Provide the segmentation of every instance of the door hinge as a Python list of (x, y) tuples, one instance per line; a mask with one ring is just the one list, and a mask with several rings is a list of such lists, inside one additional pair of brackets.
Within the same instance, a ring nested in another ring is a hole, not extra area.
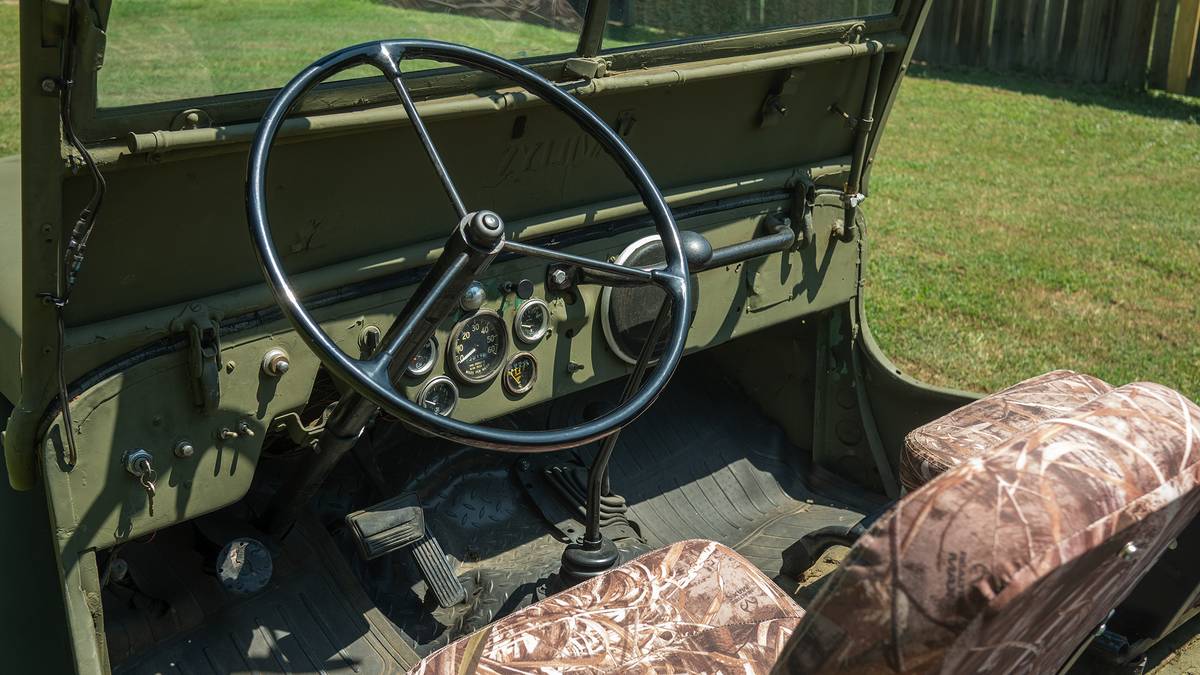
[(194, 404), (206, 412), (215, 411), (220, 402), (220, 388), (219, 373), (222, 365), (220, 345), (219, 316), (200, 303), (193, 303), (178, 317), (172, 321), (171, 330), (175, 333), (185, 333), (188, 344), (188, 358), (189, 380)]

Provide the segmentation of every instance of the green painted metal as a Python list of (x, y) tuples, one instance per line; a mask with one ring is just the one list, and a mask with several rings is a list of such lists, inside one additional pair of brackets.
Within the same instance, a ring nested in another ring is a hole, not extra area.
[[(81, 459), (73, 468), (63, 464), (63, 424), (51, 407), (55, 397), (55, 312), (35, 294), (54, 290), (62, 241), (91, 188), (87, 176), (70, 168), (73, 153), (62, 142), (57, 99), (40, 86), (60, 68), (65, 3), (24, 0), (21, 7), (22, 148), (19, 216), (9, 208), (14, 160), (0, 165), (0, 297), (0, 392), (14, 404), (4, 436), (8, 483), (0, 492), (5, 531), (44, 555), (6, 559), (5, 578), (25, 578), (30, 609), (29, 631), (0, 633), (0, 646), (29, 672), (53, 642), (55, 659), (70, 652), (80, 672), (105, 672), (107, 664), (95, 552), (236, 502), (249, 489), (265, 434), (307, 403), (319, 365), (284, 321), (247, 322), (221, 330), (220, 406), (209, 414), (193, 405), (180, 318), (200, 312), (229, 321), (271, 308), (247, 240), (241, 202), (247, 142), (268, 95), (256, 91), (213, 100), (96, 111), (94, 76), (80, 77), (73, 117), (108, 178), (110, 189), (78, 286), (67, 310), (67, 380), (84, 382), (71, 401)], [(924, 17), (925, 1), (901, 0), (894, 18), (847, 21), (608, 54), (610, 75), (574, 85), (578, 95), (624, 131), (676, 208), (773, 193), (772, 198), (682, 219), (680, 226), (702, 232), (717, 246), (743, 242), (758, 233), (763, 218), (790, 207), (790, 191), (809, 175), (827, 191), (816, 202), (813, 244), (780, 255), (704, 272), (698, 278), (700, 305), (688, 346), (692, 351), (715, 348), (741, 336), (793, 345), (798, 363), (817, 346), (811, 340), (779, 336), (780, 327), (817, 319), (826, 335), (849, 334), (860, 274), (860, 244), (832, 237), (843, 212), (836, 193), (850, 175), (855, 133), (831, 108), (859, 111), (868, 75), (869, 38), (885, 53), (865, 171)], [(319, 90), (276, 152), (275, 234), (302, 292), (326, 292), (416, 269), (436, 257), (450, 217), (401, 111), (374, 84)], [(497, 87), (485, 77), (441, 71), (413, 83), (428, 123), (471, 206), (502, 212), (518, 239), (564, 235), (641, 214), (624, 179), (576, 129), (537, 100)], [(486, 419), (622, 376), (628, 368), (606, 349), (597, 317), (598, 288), (571, 295), (546, 293), (538, 261), (517, 259), (493, 265), (484, 281), (488, 306), (511, 320), (517, 301), (499, 292), (501, 282), (530, 277), (555, 314), (555, 331), (532, 350), (542, 366), (538, 385), (518, 401), (493, 384), (465, 387), (457, 414), (466, 421)], [(385, 328), (412, 288), (400, 285), (353, 295), (315, 312), (327, 332), (351, 354), (368, 324)], [(824, 414), (802, 393), (813, 380), (799, 378), (753, 395), (803, 447), (814, 447), (811, 420)], [(76, 18), (84, 73), (95, 73), (110, 1), (97, 0)], [(152, 452), (159, 485), (151, 517), (145, 494), (122, 465), (124, 455), (137, 447)], [(758, 123), (765, 97), (782, 77), (797, 78), (807, 95), (792, 97), (787, 115), (768, 127)], [(634, 229), (570, 245), (572, 252), (606, 259), (650, 230)], [(904, 422), (873, 400), (879, 447), (893, 453)], [(168, 125), (182, 106), (201, 105), (216, 123), (212, 128), (173, 132)], [(843, 442), (828, 464), (874, 467), (868, 445)], [(288, 351), (292, 368), (280, 379), (262, 373), (260, 359), (273, 347)], [(720, 360), (759, 374), (772, 366), (763, 354), (743, 363), (724, 350)], [(862, 374), (870, 387), (880, 359), (868, 357)], [(537, 65), (544, 75), (562, 73), (561, 60)], [(256, 435), (220, 438), (244, 422)], [(185, 459), (172, 451), (183, 440), (196, 450)], [(836, 338), (825, 347), (846, 350), (852, 344)], [(834, 370), (848, 384), (847, 360)], [(436, 335), (445, 346), (449, 321)]]

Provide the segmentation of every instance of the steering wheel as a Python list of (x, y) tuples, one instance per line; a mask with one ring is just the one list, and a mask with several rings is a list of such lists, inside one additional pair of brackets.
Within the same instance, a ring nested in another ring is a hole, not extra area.
[[(370, 42), (338, 50), (311, 64), (280, 90), (265, 112), (251, 146), (246, 187), (246, 206), (250, 231), (261, 270), (282, 312), (326, 368), (360, 395), (388, 413), (428, 433), (476, 447), (515, 452), (549, 451), (582, 445), (614, 433), (643, 413), (667, 384), (684, 351), (692, 308), (688, 266), (678, 227), (659, 190), (640, 161), (618, 135), (588, 107), (535, 72), (503, 58), (462, 45), (427, 40), (403, 39)], [(393, 86), (459, 218), (439, 257), (368, 359), (354, 358), (342, 351), (310, 315), (291, 286), (271, 236), (265, 186), (271, 150), (284, 119), (306, 93), (333, 74), (362, 64), (377, 67)], [(632, 376), (623, 401), (607, 414), (576, 426), (547, 430), (512, 430), (467, 423), (437, 414), (407, 399), (395, 385), (413, 354), (454, 310), (461, 292), (500, 254), (508, 252), (579, 266), (592, 279), (611, 285), (655, 284), (665, 292), (666, 300)], [(508, 240), (501, 216), (489, 210), (468, 211), (428, 133), (404, 81), (400, 66), (405, 58), (426, 59), (478, 69), (509, 80), (567, 114), (613, 158), (636, 189), (655, 224), (665, 252), (666, 267), (645, 269), (610, 263)], [(666, 344), (656, 355), (658, 365), (639, 390), (635, 385), (642, 379), (661, 330), (666, 330)]]

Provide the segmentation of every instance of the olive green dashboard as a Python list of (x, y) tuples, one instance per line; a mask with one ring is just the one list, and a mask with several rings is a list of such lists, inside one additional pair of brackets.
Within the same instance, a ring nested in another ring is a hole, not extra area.
[[(254, 314), (218, 320), (222, 326), (242, 324), (247, 328), (220, 337), (219, 403), (213, 411), (199, 409), (192, 398), (189, 348), (181, 344), (164, 355), (136, 351), (117, 360), (125, 367), (89, 388), (73, 402), (81, 458), (72, 470), (47, 474), (50, 490), (72, 498), (53, 502), (54, 520), (72, 548), (104, 547), (225, 506), (241, 498), (249, 488), (265, 439), (271, 432), (285, 434), (302, 445), (320, 430), (320, 416), (301, 420), (321, 364), (286, 323), (277, 317), (256, 323)], [(485, 296), (478, 312), (495, 313), (506, 332), (504, 360), (521, 351), (537, 359), (538, 377), (527, 392), (516, 394), (505, 388), (500, 372), (483, 383), (472, 383), (450, 370), (447, 360), (455, 324), (475, 314), (464, 309), (438, 327), (434, 362), (425, 375), (404, 377), (403, 390), (415, 401), (426, 384), (439, 378), (450, 378), (461, 395), (452, 415), (463, 421), (483, 421), (624, 375), (631, 368), (607, 346), (599, 310), (601, 287), (581, 285), (560, 293), (546, 290), (546, 261), (518, 258), (495, 263), (480, 281)], [(856, 291), (858, 243), (821, 235), (809, 246), (696, 274), (698, 308), (688, 342), (689, 350), (703, 349), (804, 314), (846, 302)], [(415, 287), (402, 275), (392, 281), (395, 287), (328, 304), (314, 312), (321, 325), (344, 351), (358, 357), (375, 328), (383, 332)], [(761, 230), (764, 218), (793, 208), (786, 191), (771, 191), (754, 204), (681, 219), (681, 227), (702, 233), (717, 247), (749, 240)], [(530, 345), (511, 333), (521, 298), (509, 287), (523, 280), (534, 282), (531, 299), (545, 300), (550, 317), (547, 334)], [(604, 259), (618, 255), (627, 245), (652, 233), (652, 228), (628, 226), (622, 231), (567, 247), (568, 252)], [(140, 448), (150, 453), (158, 479), (152, 516), (146, 494), (125, 466), (124, 457)], [(814, 231), (829, 233), (842, 215), (840, 200), (831, 197), (819, 200), (814, 211)], [(57, 420), (50, 428), (42, 448), (46, 466), (63, 465), (65, 448)], [(287, 356), (288, 368), (281, 376), (262, 366), (279, 349)], [(183, 319), (216, 316), (212, 308), (197, 302), (186, 310)]]

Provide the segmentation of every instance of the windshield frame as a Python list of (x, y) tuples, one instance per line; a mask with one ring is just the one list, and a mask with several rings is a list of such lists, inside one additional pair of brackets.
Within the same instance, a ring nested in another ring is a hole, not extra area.
[[(569, 59), (602, 57), (613, 71), (633, 71), (676, 64), (749, 55), (850, 39), (856, 25), (868, 36), (901, 29), (916, 0), (896, 0), (891, 14), (832, 20), (739, 33), (696, 37), (602, 50), (603, 24), (599, 30), (593, 27), (600, 8), (607, 17), (607, 0), (589, 0), (579, 43), (574, 53), (514, 59), (555, 83), (580, 81), (566, 69)], [(205, 126), (217, 127), (257, 120), (278, 91), (279, 87), (108, 108), (98, 106), (98, 74), (103, 61), (106, 32), (112, 3), (121, 0), (95, 0), (78, 36), (80, 56), (72, 120), (88, 142), (123, 138), (131, 134), (179, 129), (184, 112), (199, 109), (205, 113)], [(298, 106), (296, 113), (331, 112), (395, 104), (395, 90), (381, 78), (368, 77), (321, 84)], [(461, 67), (446, 67), (419, 71), (405, 78), (415, 99), (423, 100), (503, 87), (506, 83), (489, 74), (469, 71)]]

